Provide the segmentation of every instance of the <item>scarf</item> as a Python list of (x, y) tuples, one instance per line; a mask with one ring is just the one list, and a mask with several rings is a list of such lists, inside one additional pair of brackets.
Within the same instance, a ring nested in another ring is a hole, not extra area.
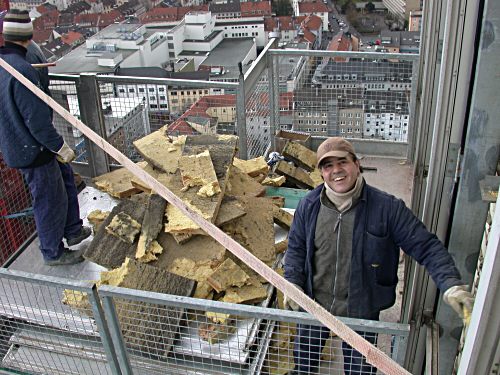
[(328, 198), (335, 206), (339, 212), (344, 212), (351, 208), (352, 204), (360, 197), (363, 185), (364, 180), (360, 173), (357, 179), (354, 187), (350, 191), (343, 193), (338, 193), (333, 190), (329, 186), (326, 182), (324, 183), (326, 195)]

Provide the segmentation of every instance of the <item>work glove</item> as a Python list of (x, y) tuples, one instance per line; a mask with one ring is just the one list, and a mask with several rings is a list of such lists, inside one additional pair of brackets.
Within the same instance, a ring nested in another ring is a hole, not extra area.
[[(298, 304), (289, 297), (286, 295), (284, 295), (283, 305), (285, 310), (298, 311), (299, 311), (300, 307)], [(304, 290), (300, 287), (296, 285), (295, 285), (299, 290), (303, 291)]]
[(64, 163), (68, 163), (74, 160), (75, 158), (75, 154), (73, 150), (68, 146), (66, 142), (64, 142), (61, 148), (56, 152), (57, 156), (56, 157), (59, 162)]
[(452, 307), (456, 311), (458, 315), (468, 323), (473, 306), (474, 299), (471, 293), (467, 289), (469, 288), (465, 285), (459, 285), (457, 286), (453, 286), (446, 290), (443, 296), (444, 301)]

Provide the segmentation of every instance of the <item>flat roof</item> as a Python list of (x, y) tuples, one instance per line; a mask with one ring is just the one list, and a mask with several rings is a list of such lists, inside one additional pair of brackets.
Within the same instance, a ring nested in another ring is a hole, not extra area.
[(219, 66), (237, 66), (239, 62), (243, 61), (251, 49), (254, 45), (253, 38), (240, 38), (236, 39), (225, 39), (216, 47), (211, 51), (207, 59), (203, 61), (202, 65)]

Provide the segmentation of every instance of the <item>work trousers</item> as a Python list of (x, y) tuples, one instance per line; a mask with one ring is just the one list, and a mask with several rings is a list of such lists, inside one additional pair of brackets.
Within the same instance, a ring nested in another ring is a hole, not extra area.
[[(324, 327), (307, 325), (298, 325), (294, 348), (295, 369), (293, 374), (302, 375), (317, 374), (319, 370), (319, 363), (322, 350), (330, 334), (330, 330)], [(377, 374), (377, 369), (366, 362), (362, 354), (355, 350), (350, 345), (343, 341), (342, 346), (344, 365), (344, 375), (365, 374)], [(372, 344), (376, 343), (377, 337), (376, 333), (356, 332)]]
[(80, 215), (76, 186), (72, 169), (70, 165), (61, 163), (55, 158), (48, 163), (37, 167), (20, 169), (31, 191), (35, 222), (40, 244), (40, 250), (45, 260), (51, 260), (59, 258), (64, 250), (63, 237), (72, 238), (79, 234), (82, 226)]

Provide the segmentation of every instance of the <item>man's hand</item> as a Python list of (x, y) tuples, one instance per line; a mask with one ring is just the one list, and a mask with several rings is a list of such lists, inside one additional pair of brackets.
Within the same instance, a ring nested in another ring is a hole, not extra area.
[(458, 286), (454, 286), (446, 290), (443, 296), (444, 301), (452, 307), (462, 319), (468, 320), (470, 316), (472, 310), (474, 299), (471, 293), (467, 289), (469, 288), (465, 285), (460, 285)]
[[(299, 311), (300, 307), (298, 304), (286, 295), (284, 295), (284, 299), (283, 303), (284, 307), (285, 310), (298, 311)], [(302, 291), (304, 290), (300, 287), (295, 285), (296, 287)]]
[(62, 163), (68, 163), (74, 160), (75, 158), (75, 154), (73, 150), (64, 142), (61, 148), (56, 152), (57, 156), (57, 160)]

